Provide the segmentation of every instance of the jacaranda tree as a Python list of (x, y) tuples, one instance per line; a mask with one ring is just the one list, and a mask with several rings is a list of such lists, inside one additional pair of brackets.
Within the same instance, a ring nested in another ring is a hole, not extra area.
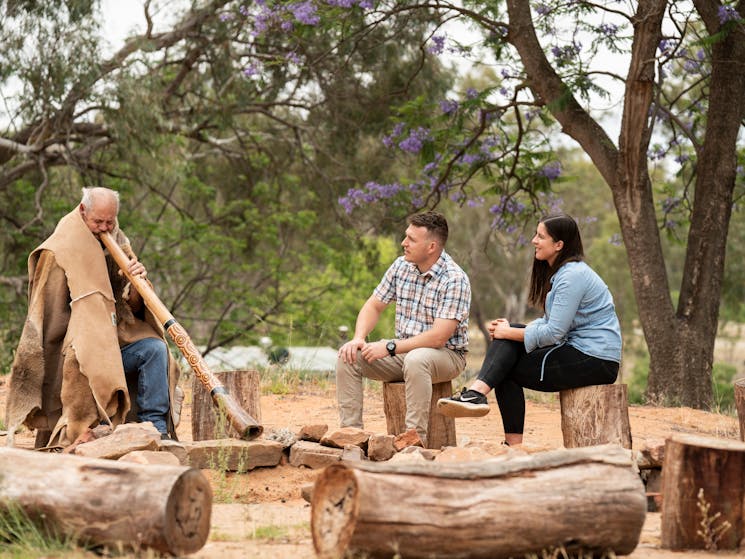
[[(745, 115), (745, 2), (642, 0), (637, 2), (564, 0), (497, 0), (493, 1), (378, 3), (368, 16), (371, 21), (407, 10), (434, 10), (443, 23), (456, 18), (480, 29), (483, 50), (493, 56), (494, 82), (482, 91), (470, 90), (441, 101), (441, 117), (424, 121), (418, 108), (405, 107), (399, 123), (385, 140), (398, 152), (416, 153), (422, 163), (420, 177), (413, 181), (369, 184), (349, 192), (342, 202), (351, 211), (374, 200), (418, 206), (433, 206), (443, 197), (486, 206), (498, 228), (508, 229), (528, 209), (546, 206), (552, 182), (561, 175), (561, 163), (551, 151), (555, 142), (569, 137), (581, 147), (600, 172), (611, 191), (621, 229), (639, 313), (650, 356), (647, 396), (654, 401), (706, 408), (712, 403), (712, 369), (714, 342), (717, 331), (728, 230), (737, 192), (743, 187), (743, 150), (738, 145)], [(660, 236), (685, 224), (688, 233), (681, 285), (670, 285)], [(618, 100), (621, 127), (614, 138), (600, 116), (593, 108), (593, 100), (611, 95), (609, 82), (622, 90)], [(430, 44), (434, 51), (452, 48), (444, 27), (432, 30)], [(617, 55), (615, 67), (598, 68), (598, 61), (610, 52)], [(664, 165), (664, 179), (652, 182), (653, 171)]]

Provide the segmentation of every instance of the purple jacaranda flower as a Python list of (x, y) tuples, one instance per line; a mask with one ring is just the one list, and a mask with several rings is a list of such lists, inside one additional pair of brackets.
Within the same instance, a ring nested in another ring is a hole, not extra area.
[(543, 3), (538, 3), (535, 7), (535, 9), (536, 13), (540, 15), (544, 15), (548, 14), (551, 10), (550, 11), (550, 7)]
[(261, 70), (261, 65), (255, 61), (252, 61), (243, 71), (244, 76), (251, 77), (260, 74)]
[(418, 127), (418, 128), (409, 132), (409, 136), (403, 140), (398, 144), (399, 148), (406, 152), (413, 153), (419, 153), (423, 147), (424, 141), (428, 140), (430, 135), (429, 130), (423, 127)]
[(673, 41), (669, 39), (662, 39), (659, 44), (658, 48), (662, 54), (668, 54), (668, 52), (672, 47), (672, 45)]
[(227, 12), (222, 12), (219, 17), (220, 21), (225, 22), (232, 20), (234, 17), (233, 13)]
[(431, 43), (427, 49), (429, 53), (436, 55), (442, 54), (445, 46), (446, 36), (442, 35), (436, 35), (431, 38)]
[(559, 178), (561, 174), (562, 170), (560, 162), (555, 161), (547, 164), (539, 171), (538, 170), (538, 175), (546, 177), (549, 181), (553, 181)]
[(338, 202), (345, 210), (349, 215), (355, 208), (380, 201), (390, 199), (394, 197), (399, 193), (405, 190), (405, 187), (398, 183), (383, 184), (371, 181), (366, 183), (363, 189), (354, 188), (348, 189), (346, 196), (338, 198)]
[(648, 153), (648, 158), (653, 161), (656, 160), (661, 160), (666, 156), (666, 151), (663, 147), (659, 145), (654, 145), (653, 150)]
[(482, 158), (481, 154), (465, 153), (459, 158), (461, 162), (467, 165), (470, 165), (477, 162), (481, 160)]
[(454, 113), (458, 110), (459, 106), (457, 101), (445, 99), (439, 102), (441, 111), (445, 114), (449, 115)]
[(421, 138), (413, 134), (401, 141), (398, 145), (401, 150), (411, 153), (418, 153), (422, 149), (423, 143)]
[(355, 4), (364, 9), (371, 9), (373, 6), (373, 0), (326, 0), (326, 4), (330, 6), (336, 7), (347, 8), (352, 8)]
[(472, 100), (478, 97), (478, 92), (475, 88), (471, 87), (469, 87), (466, 92), (466, 95), (467, 99)]
[(598, 31), (603, 35), (610, 38), (615, 37), (619, 29), (617, 25), (610, 23), (603, 23), (598, 27)]
[(288, 62), (291, 63), (299, 65), (302, 61), (301, 57), (296, 53), (296, 52), (292, 51), (287, 53), (285, 57)]
[(320, 21), (320, 16), (318, 15), (316, 6), (312, 1), (308, 0), (291, 5), (289, 8), (296, 20), (301, 23), (307, 25), (317, 25)]
[(622, 244), (622, 238), (620, 234), (617, 233), (612, 235), (609, 239), (609, 244), (616, 246), (621, 246)]
[(719, 6), (717, 13), (719, 18), (720, 24), (724, 24), (730, 21), (736, 21), (740, 19), (739, 14), (735, 8), (731, 6)]

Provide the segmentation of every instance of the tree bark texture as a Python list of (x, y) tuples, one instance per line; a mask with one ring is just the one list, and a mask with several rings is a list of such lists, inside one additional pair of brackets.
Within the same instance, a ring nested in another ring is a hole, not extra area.
[(725, 550), (745, 549), (745, 442), (690, 435), (675, 435), (666, 441), (663, 469), (661, 542), (662, 547), (675, 550), (692, 549)]
[[(192, 440), (197, 441), (227, 438), (242, 438), (219, 409), (215, 407), (209, 392), (195, 376), (192, 385)], [(257, 370), (236, 370), (213, 373), (224, 386), (239, 406), (243, 409), (260, 424), (261, 420), (260, 403), (260, 376)]]
[(564, 547), (570, 554), (581, 550), (601, 553), (611, 550), (620, 556), (630, 553), (638, 543), (646, 512), (646, 500), (643, 483), (633, 467), (630, 453), (615, 444), (577, 449), (564, 449), (520, 457), (455, 464), (427, 462), (394, 465), (362, 462), (351, 467), (344, 465), (328, 466), (317, 479), (312, 496), (311, 529), (316, 552), (320, 558), (342, 557), (345, 552), (358, 552), (365, 557), (436, 557), (503, 558), (514, 557)]
[(628, 410), (627, 384), (612, 384), (590, 386), (560, 391), (561, 423), (564, 445), (567, 448), (601, 445), (609, 443), (616, 444), (628, 449), (632, 448), (632, 440)]
[(741, 441), (745, 441), (745, 378), (741, 378), (734, 382), (734, 391), (735, 403), (739, 422), (740, 438)]
[(49, 454), (13, 448), (0, 448), (0, 510), (5, 506), (18, 507), (31, 519), (43, 517), (44, 527), (81, 542), (135, 551), (151, 549), (164, 554), (181, 555), (195, 552), (202, 548), (209, 534), (211, 517), (212, 493), (209, 482), (199, 470), (182, 466), (148, 465), (56, 454)]
[[(440, 414), (436, 410), (437, 401), (441, 398), (452, 396), (452, 381), (433, 384), (427, 435), (426, 448), (437, 449), (447, 446), (457, 446), (455, 423), (454, 419)], [(397, 435), (407, 430), (405, 419), (406, 413), (405, 382), (385, 382), (383, 386), (383, 402), (388, 434)]]

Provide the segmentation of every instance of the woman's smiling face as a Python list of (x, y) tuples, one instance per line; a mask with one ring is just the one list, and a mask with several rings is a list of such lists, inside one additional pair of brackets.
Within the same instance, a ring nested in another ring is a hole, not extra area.
[(555, 241), (548, 232), (544, 224), (543, 223), (539, 223), (536, 230), (536, 233), (531, 241), (535, 249), (535, 258), (539, 260), (545, 260), (552, 266), (559, 252), (563, 246), (563, 241)]

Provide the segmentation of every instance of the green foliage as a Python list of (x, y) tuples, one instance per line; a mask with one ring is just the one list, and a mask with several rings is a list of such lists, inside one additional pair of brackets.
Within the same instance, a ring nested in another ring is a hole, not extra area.
[(645, 393), (647, 384), (647, 380), (649, 372), (649, 353), (637, 351), (632, 354), (633, 362), (632, 372), (630, 378), (624, 378), (623, 381), (627, 384), (628, 398), (630, 404), (642, 405), (646, 403)]
[(732, 415), (736, 413), (735, 407), (734, 390), (734, 381), (737, 371), (736, 367), (730, 364), (721, 363), (715, 362), (713, 367), (712, 378), (714, 401), (713, 409), (721, 413)]

